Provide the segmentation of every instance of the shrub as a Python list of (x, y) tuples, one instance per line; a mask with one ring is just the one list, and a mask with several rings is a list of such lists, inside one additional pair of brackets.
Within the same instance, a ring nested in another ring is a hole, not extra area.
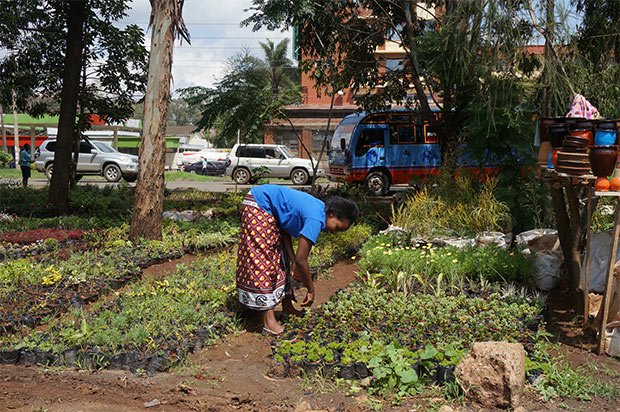
[(419, 191), (404, 199), (400, 206), (392, 208), (392, 224), (408, 231), (414, 236), (425, 238), (431, 238), (444, 235), (457, 236), (471, 235), (485, 231), (509, 231), (511, 226), (511, 219), (508, 207), (497, 199), (494, 194), (497, 184), (497, 179), (491, 178), (482, 183), (476, 183), (471, 175), (460, 175), (451, 180), (447, 180), (445, 176), (438, 179), (434, 185), (426, 185)]

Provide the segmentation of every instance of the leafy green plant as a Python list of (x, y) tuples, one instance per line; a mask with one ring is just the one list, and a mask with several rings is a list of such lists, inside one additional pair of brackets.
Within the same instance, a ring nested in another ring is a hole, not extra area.
[(600, 396), (609, 399), (617, 399), (620, 395), (620, 388), (617, 384), (605, 383), (595, 379), (583, 368), (573, 369), (564, 357), (560, 353), (558, 344), (551, 343), (544, 339), (539, 339), (526, 365), (528, 372), (535, 370), (541, 373), (540, 377), (533, 382), (533, 387), (545, 402), (558, 398), (567, 399), (571, 398), (589, 402), (595, 396)]
[(395, 402), (398, 402), (401, 398), (419, 393), (424, 386), (418, 375), (411, 365), (411, 362), (407, 355), (407, 350), (396, 346), (392, 344), (388, 344), (385, 348), (384, 352), (374, 357), (368, 362), (368, 366), (372, 371), (374, 379), (369, 390), (369, 394), (380, 394), (387, 397), (393, 396)]

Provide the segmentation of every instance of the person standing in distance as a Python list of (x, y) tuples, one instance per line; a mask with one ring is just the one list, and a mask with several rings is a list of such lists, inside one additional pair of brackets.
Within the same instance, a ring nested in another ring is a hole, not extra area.
[[(345, 231), (357, 220), (359, 213), (358, 205), (353, 201), (336, 196), (328, 199), (324, 202), (304, 192), (282, 186), (268, 184), (252, 188), (242, 201), (241, 233), (237, 259), (236, 284), (240, 303), (250, 309), (263, 313), (263, 334), (278, 335), (285, 330), (275, 317), (274, 307), (282, 302), (282, 312), (288, 314), (301, 314), (293, 305), (294, 298), (291, 277), (302, 282), (308, 291), (301, 306), (309, 306), (313, 304), (316, 291), (309, 268), (308, 259), (311, 249), (322, 231), (333, 233)], [(298, 248), (294, 251), (292, 237), (298, 238)]]
[(35, 162), (31, 159), (30, 152), (30, 145), (26, 143), (23, 147), (20, 153), (20, 160), (19, 162), (21, 170), (23, 187), (28, 187), (28, 180), (31, 176), (31, 164)]

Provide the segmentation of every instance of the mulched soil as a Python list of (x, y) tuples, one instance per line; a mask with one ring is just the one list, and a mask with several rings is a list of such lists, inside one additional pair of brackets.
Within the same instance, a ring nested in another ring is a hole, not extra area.
[[(158, 411), (262, 411), (269, 412), (292, 411), (304, 404), (314, 410), (333, 411), (370, 411), (364, 391), (355, 396), (345, 396), (346, 387), (336, 388), (329, 384), (323, 387), (325, 393), (317, 393), (321, 385), (315, 381), (313, 392), (306, 390), (303, 378), (279, 378), (272, 373), (270, 339), (255, 332), (261, 328), (259, 322), (249, 322), (247, 330), (239, 334), (231, 334), (214, 346), (192, 355), (186, 364), (169, 373), (161, 373), (151, 377), (134, 375), (125, 371), (84, 371), (44, 369), (38, 367), (0, 366), (0, 411), (11, 410), (30, 412), (34, 410), (87, 412), (153, 410)], [(608, 375), (609, 371), (620, 374), (620, 362), (605, 356), (596, 356), (572, 340), (576, 327), (570, 322), (563, 323), (562, 316), (569, 317), (560, 304), (563, 300), (560, 294), (551, 298), (551, 328), (564, 342), (563, 351), (573, 365), (591, 365), (607, 370), (607, 380), (618, 379)], [(559, 402), (541, 403), (534, 394), (527, 394), (524, 407), (528, 411), (563, 411), (568, 410), (591, 411), (618, 411), (617, 403), (600, 399), (589, 402), (568, 401), (564, 406)], [(318, 281), (316, 305), (323, 303), (338, 290), (345, 287), (354, 280), (357, 267), (350, 261), (337, 264), (330, 279)], [(394, 409), (387, 403), (384, 410), (411, 411), (429, 411), (429, 406), (441, 399), (414, 399)], [(158, 276), (170, 269), (167, 264), (149, 269), (149, 276)], [(145, 410), (144, 404), (155, 400), (161, 403)], [(476, 410), (455, 406), (455, 410)]]
[(29, 244), (40, 240), (55, 239), (62, 242), (71, 239), (80, 239), (84, 236), (84, 232), (80, 230), (56, 229), (35, 229), (31, 230), (18, 232), (6, 232), (0, 234), (0, 241), (19, 244)]

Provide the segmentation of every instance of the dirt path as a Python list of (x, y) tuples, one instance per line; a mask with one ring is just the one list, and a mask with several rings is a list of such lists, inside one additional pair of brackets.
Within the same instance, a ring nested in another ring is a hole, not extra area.
[[(126, 371), (95, 371), (53, 370), (36, 367), (12, 366), (0, 366), (0, 411), (82, 411), (87, 412), (153, 410), (162, 411), (292, 411), (305, 400), (316, 409), (359, 411), (354, 399), (346, 397), (341, 393), (320, 395), (304, 392), (301, 378), (279, 379), (271, 376), (270, 339), (250, 330), (236, 335), (230, 335), (214, 346), (193, 355), (184, 366), (175, 371), (150, 377), (136, 376)], [(350, 261), (336, 264), (330, 279), (317, 281), (317, 304), (323, 303), (338, 290), (347, 286), (355, 277), (356, 266)], [(147, 271), (149, 276), (157, 276), (158, 269), (170, 269), (164, 265)], [(147, 409), (144, 404), (155, 400), (161, 404)]]

